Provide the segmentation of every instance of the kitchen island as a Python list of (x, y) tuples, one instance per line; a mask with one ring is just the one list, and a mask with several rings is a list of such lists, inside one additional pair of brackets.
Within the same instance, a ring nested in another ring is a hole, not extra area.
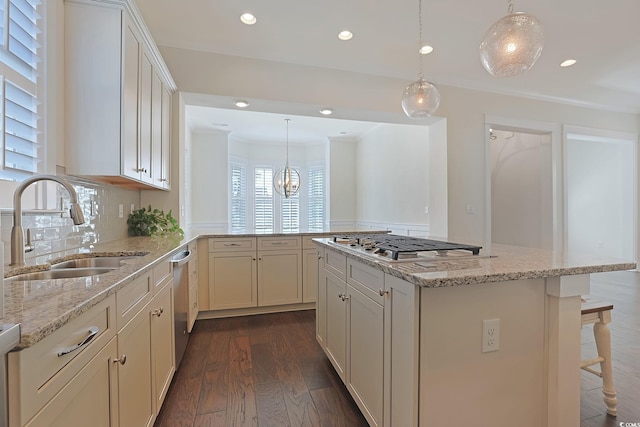
[(498, 245), (482, 249), (478, 255), (454, 256), (431, 256), (395, 261), (374, 256), (367, 251), (326, 239), (313, 239), (323, 256), (319, 279), (316, 338), (363, 413), (371, 425), (434, 426), (579, 426), (581, 295), (589, 294), (589, 274), (598, 272), (633, 269), (636, 263), (600, 257)]

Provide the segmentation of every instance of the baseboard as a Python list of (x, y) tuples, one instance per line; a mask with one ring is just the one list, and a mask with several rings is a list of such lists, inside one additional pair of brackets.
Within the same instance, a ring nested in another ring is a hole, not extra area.
[(230, 317), (234, 317), (252, 315), (284, 312), (293, 311), (297, 311), (315, 309), (317, 303), (313, 302), (314, 303), (305, 303), (281, 305), (276, 306), (256, 307), (238, 309), (218, 310), (200, 311), (196, 320), (212, 319)]

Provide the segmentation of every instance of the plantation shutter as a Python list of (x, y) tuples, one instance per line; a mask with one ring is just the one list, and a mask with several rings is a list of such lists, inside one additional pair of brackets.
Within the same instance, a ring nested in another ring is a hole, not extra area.
[(308, 172), (308, 223), (309, 231), (323, 231), (324, 225), (324, 167), (311, 167)]
[(231, 232), (246, 232), (247, 214), (247, 207), (246, 178), (246, 173), (244, 165), (237, 163), (231, 163), (231, 169)]
[[(281, 214), (282, 232), (299, 232), (300, 226), (300, 192), (298, 191), (295, 195), (289, 198), (282, 196), (281, 209)], [(299, 182), (294, 181), (291, 183), (299, 185)], [(292, 179), (295, 177), (297, 181), (297, 175), (293, 174)]]
[(273, 187), (272, 183), (273, 177), (273, 169), (270, 167), (256, 167), (254, 170), (254, 223), (256, 232), (272, 233), (274, 225), (273, 198)]
[(42, 6), (40, 0), (0, 0), (0, 111), (0, 179), (16, 181), (20, 181), (38, 171), (38, 156), (42, 126), (39, 113), (40, 103), (38, 94), (40, 78), (39, 69), (42, 53), (41, 41), (43, 21), (38, 9)]

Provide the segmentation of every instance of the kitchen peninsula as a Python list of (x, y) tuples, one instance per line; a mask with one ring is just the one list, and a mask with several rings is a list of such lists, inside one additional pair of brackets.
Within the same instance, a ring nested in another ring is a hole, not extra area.
[(346, 239), (314, 239), (323, 260), (320, 269), (317, 311), (317, 340), (366, 418), (370, 425), (435, 426), (477, 425), (482, 426), (576, 426), (580, 424), (580, 335), (581, 295), (588, 294), (590, 273), (636, 268), (635, 263), (606, 258), (499, 245), (481, 249), (476, 255), (469, 251), (436, 252), (413, 258), (395, 260), (374, 254), (362, 244)]

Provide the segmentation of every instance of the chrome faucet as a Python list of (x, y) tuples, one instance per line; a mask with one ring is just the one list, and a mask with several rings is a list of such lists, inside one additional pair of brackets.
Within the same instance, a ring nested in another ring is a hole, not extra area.
[(70, 210), (70, 215), (75, 225), (79, 225), (85, 222), (84, 216), (77, 200), (77, 193), (71, 184), (65, 180), (53, 175), (37, 175), (26, 179), (17, 187), (14, 193), (14, 201), (13, 224), (11, 235), (11, 266), (24, 266), (24, 234), (22, 226), (22, 209), (21, 198), (24, 191), (30, 184), (39, 181), (48, 180), (56, 182), (63, 186), (69, 193), (71, 197)]

